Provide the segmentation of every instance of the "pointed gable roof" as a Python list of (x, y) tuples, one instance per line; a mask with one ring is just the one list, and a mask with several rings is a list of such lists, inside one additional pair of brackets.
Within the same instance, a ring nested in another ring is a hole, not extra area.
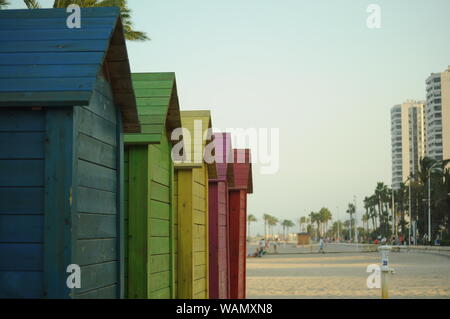
[[(209, 139), (205, 139), (204, 136), (208, 129), (212, 129), (211, 112), (206, 110), (204, 111), (181, 111), (181, 123), (184, 131), (183, 134), (187, 133), (190, 137), (190, 141), (187, 136), (183, 135), (184, 151), (185, 159), (180, 162), (175, 162), (175, 168), (179, 169), (188, 168), (194, 168), (201, 167), (205, 162), (204, 153), (205, 155), (205, 148), (212, 138), (212, 134)], [(215, 162), (213, 163), (207, 163), (210, 178), (216, 178), (217, 172)]]
[(115, 7), (101, 7), (97, 8), (81, 8), (81, 29), (68, 29), (66, 20), (70, 14), (63, 9), (0, 10), (0, 106), (77, 106), (89, 104), (98, 76), (104, 73), (110, 82), (115, 102), (122, 112), (124, 132), (139, 132), (139, 126), (135, 100), (131, 82), (130, 69), (119, 8)]
[(235, 180), (234, 189), (245, 189), (249, 194), (253, 193), (252, 167), (251, 156), (251, 149), (234, 149), (233, 154), (234, 160), (233, 165)]
[(167, 73), (132, 73), (132, 80), (135, 93), (139, 119), (141, 127), (141, 134), (126, 134), (124, 138), (126, 143), (138, 144), (143, 143), (159, 143), (163, 134), (166, 132), (170, 133), (176, 128), (181, 127), (181, 121), (175, 75), (172, 71)]
[(234, 185), (234, 181), (233, 158), (232, 141), (230, 133), (213, 133), (213, 139), (215, 150), (215, 155), (217, 174), (217, 179), (227, 180), (230, 188)]

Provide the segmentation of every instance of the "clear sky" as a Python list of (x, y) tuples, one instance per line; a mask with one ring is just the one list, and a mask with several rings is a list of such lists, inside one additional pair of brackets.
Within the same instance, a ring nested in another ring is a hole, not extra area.
[[(260, 175), (257, 164), (254, 170), (254, 194), (250, 196), (248, 212), (260, 217), (265, 213), (292, 220), (325, 206), (336, 216), (336, 207), (340, 207), (340, 219), (344, 218), (346, 205), (357, 195), (358, 217), (362, 212), (362, 198), (372, 193), (378, 180), (390, 185), (390, 107), (407, 99), (425, 99), (425, 79), (432, 72), (442, 72), (450, 63), (449, 19), (450, 1), (446, 0), (243, 0), (129, 0), (137, 30), (147, 31), (153, 40), (145, 43), (127, 43), (132, 70), (138, 72), (176, 71), (179, 97), (182, 109), (212, 109), (213, 125), (221, 128), (248, 127), (279, 127), (281, 138), (280, 169), (277, 175)], [(366, 25), (368, 4), (380, 4), (382, 24), (380, 29), (369, 29)], [(264, 228), (260, 222), (256, 229), (262, 234)], [(9, 0), (17, 7), (21, 0)], [(53, 3), (48, 0), (42, 4)]]

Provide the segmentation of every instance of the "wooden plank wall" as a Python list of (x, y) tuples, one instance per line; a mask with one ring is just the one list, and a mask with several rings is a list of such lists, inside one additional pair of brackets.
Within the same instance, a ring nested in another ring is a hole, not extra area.
[(77, 230), (73, 230), (74, 250), (73, 261), (81, 266), (82, 276), (82, 287), (73, 293), (73, 298), (119, 298), (119, 280), (118, 223), (120, 211), (117, 200), (118, 180), (117, 156), (119, 151), (117, 143), (117, 114), (108, 82), (98, 80), (89, 106), (75, 108), (75, 117), (79, 127), (77, 137), (77, 143), (75, 171), (77, 172), (74, 191), (75, 205), (75, 213), (73, 224), (77, 226)]
[(147, 262), (148, 242), (147, 238), (148, 220), (148, 192), (149, 182), (148, 183), (149, 174), (148, 145), (142, 145), (128, 147), (127, 150), (129, 160), (127, 173), (128, 177), (128, 195), (127, 200), (128, 204), (127, 215), (128, 224), (127, 251), (127, 267), (128, 289), (127, 298), (147, 298)]
[(124, 298), (129, 298), (128, 290), (129, 288), (129, 248), (130, 241), (129, 230), (129, 164), (130, 152), (129, 148), (125, 148), (124, 155), (124, 232), (123, 237), (125, 241), (124, 250)]
[(228, 212), (228, 189), (226, 181), (220, 181), (218, 184), (218, 225), (217, 223), (218, 231), (218, 251), (217, 249), (218, 257), (218, 280), (219, 284), (218, 289), (218, 297), (221, 299), (225, 299), (229, 298), (229, 241)]
[(179, 235), (178, 231), (179, 227), (179, 212), (178, 203), (179, 199), (178, 190), (178, 172), (174, 170), (173, 173), (172, 201), (173, 206), (172, 210), (173, 222), (172, 226), (173, 250), (173, 290), (172, 297), (176, 299), (178, 298), (178, 281), (179, 283), (178, 275), (179, 271), (178, 260), (179, 256), (178, 252), (179, 240), (178, 242)]
[(67, 278), (67, 265), (72, 264), (73, 246), (73, 236), (76, 232), (77, 224), (66, 222), (72, 218), (72, 204), (74, 160), (74, 133), (76, 129), (73, 108), (46, 109), (46, 126), (45, 179), (45, 190), (44, 201), (45, 205), (44, 228), (44, 296), (48, 298), (70, 298), (70, 291), (66, 284)]
[(128, 227), (128, 277), (129, 281), (128, 298), (135, 298), (166, 299), (171, 298), (173, 291), (173, 272), (172, 209), (171, 205), (172, 197), (171, 189), (172, 185), (172, 173), (173, 167), (170, 155), (170, 146), (168, 138), (164, 135), (160, 144), (148, 145), (137, 145), (128, 147), (129, 160), (128, 173), (129, 178)]
[(205, 164), (202, 168), (193, 168), (193, 172), (193, 238), (194, 242), (193, 246), (194, 252), (193, 258), (194, 270), (194, 274), (193, 297), (196, 299), (201, 299), (208, 298), (209, 278), (209, 272), (208, 253), (209, 249), (208, 232), (208, 172)]
[(209, 181), (209, 251), (210, 249), (209, 258), (210, 275), (209, 286), (209, 295), (211, 299), (225, 299), (229, 298), (229, 271), (228, 222), (228, 189), (226, 181)]
[(204, 299), (208, 298), (209, 281), (208, 236), (208, 173), (206, 165), (199, 168), (178, 171), (178, 249), (178, 298), (185, 299)]
[(234, 238), (230, 242), (230, 297), (233, 299), (245, 299), (246, 293), (246, 214), (246, 190), (234, 190), (229, 192), (229, 201), (230, 209), (229, 207), (230, 238)]
[(172, 247), (173, 243), (171, 239), (172, 230), (171, 229), (171, 178), (173, 166), (171, 161), (169, 140), (164, 133), (160, 144), (149, 145), (149, 164), (151, 168), (150, 200), (149, 221), (150, 228), (149, 239), (149, 249), (148, 290), (149, 298), (154, 299), (170, 299), (172, 294), (173, 285)]
[(0, 298), (43, 298), (43, 246), (44, 236), (43, 232), (44, 218), (44, 150), (45, 128), (45, 111), (33, 111), (18, 108), (0, 110), (0, 255), (8, 258), (0, 258)]
[(209, 297), (212, 299), (219, 299), (219, 274), (218, 255), (219, 251), (218, 220), (219, 199), (218, 188), (218, 182), (214, 181), (209, 181), (208, 200), (209, 205), (208, 212), (208, 218), (209, 226), (208, 224), (209, 240), (209, 279)]
[(0, 66), (0, 103), (18, 102), (22, 103), (35, 103), (39, 101), (41, 105), (49, 106), (74, 105), (86, 105), (100, 68), (111, 38), (119, 13), (117, 8), (83, 8), (82, 12), (84, 25), (82, 29), (67, 29), (66, 24), (67, 14), (64, 9), (46, 9), (30, 11), (24, 10), (1, 10), (0, 15), (0, 39), (3, 44), (0, 48), (0, 59), (2, 66)]

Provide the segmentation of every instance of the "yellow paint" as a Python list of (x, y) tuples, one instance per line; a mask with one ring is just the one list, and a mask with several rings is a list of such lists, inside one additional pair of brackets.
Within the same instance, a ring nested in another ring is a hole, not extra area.
[(202, 137), (194, 136), (195, 127), (200, 128), (200, 135), (211, 126), (210, 111), (194, 111), (192, 112), (181, 112), (182, 126), (191, 134), (191, 140), (188, 158), (193, 159), (195, 154), (201, 154), (201, 161), (175, 164), (175, 177), (177, 188), (174, 196), (177, 201), (177, 246), (177, 298), (184, 299), (199, 299), (208, 298), (208, 284), (209, 280), (208, 267), (208, 185), (209, 169), (202, 156), (207, 143)]

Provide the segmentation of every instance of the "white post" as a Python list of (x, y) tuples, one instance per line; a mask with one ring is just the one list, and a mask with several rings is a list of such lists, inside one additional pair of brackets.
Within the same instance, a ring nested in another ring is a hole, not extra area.
[(388, 299), (389, 297), (389, 292), (388, 294), (389, 286), (389, 274), (394, 272), (394, 270), (390, 268), (389, 267), (388, 255), (390, 250), (391, 250), (391, 246), (384, 246), (378, 247), (381, 254), (381, 298), (384, 299)]

